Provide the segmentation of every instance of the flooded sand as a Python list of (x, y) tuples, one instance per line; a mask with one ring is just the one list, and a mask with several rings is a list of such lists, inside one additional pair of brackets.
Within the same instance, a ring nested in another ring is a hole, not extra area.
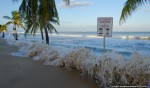
[(82, 78), (80, 74), (77, 72), (71, 71), (67, 71), (61, 68), (53, 66), (45, 65), (41, 64), (43, 63), (39, 61), (34, 61), (30, 58), (24, 57), (19, 57), (11, 56), (10, 53), (18, 50), (19, 49), (15, 46), (10, 45), (6, 44), (6, 41), (2, 39), (0, 39), (0, 88), (99, 88), (96, 83), (93, 82), (87, 79)]

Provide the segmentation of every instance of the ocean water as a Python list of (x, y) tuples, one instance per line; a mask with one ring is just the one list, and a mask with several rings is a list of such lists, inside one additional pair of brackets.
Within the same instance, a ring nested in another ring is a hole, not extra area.
[[(132, 54), (130, 53), (137, 51), (135, 52), (145, 53), (145, 54), (150, 52), (150, 32), (140, 32), (142, 33), (136, 32), (114, 32), (112, 37), (110, 37), (106, 38), (106, 51), (115, 51), (121, 53), (122, 55), (129, 56)], [(96, 35), (96, 32), (66, 32), (68, 33), (62, 32), (64, 33), (60, 33), (60, 36), (51, 36), (50, 39), (51, 44), (55, 46), (70, 47), (68, 48), (75, 47), (83, 47), (87, 48), (91, 50), (97, 55), (102, 55), (100, 54), (104, 53), (103, 48), (103, 38)]]
[(68, 69), (75, 69), (81, 73), (82, 75), (90, 78), (96, 81), (101, 88), (109, 88), (113, 86), (122, 86), (126, 85), (133, 86), (137, 85), (141, 86), (145, 86), (147, 84), (145, 83), (150, 83), (150, 33), (148, 32), (114, 32), (112, 37), (108, 38), (106, 38), (106, 51), (103, 50), (103, 38), (101, 37), (96, 36), (96, 32), (61, 32), (63, 33), (55, 34), (49, 34), (50, 41), (50, 45), (47, 45), (41, 42), (46, 42), (41, 40), (41, 38), (40, 34), (37, 34), (37, 35), (33, 37), (32, 35), (28, 34), (26, 39), (23, 35), (25, 34), (19, 33), (19, 39), (18, 41), (14, 40), (12, 34), (6, 33), (6, 38), (8, 43), (11, 44), (16, 45), (19, 47), (19, 51), (11, 53), (11, 55), (15, 56), (26, 57), (32, 57), (34, 61), (35, 60), (39, 60), (42, 61), (44, 65), (51, 65), (64, 67)]
[[(90, 50), (96, 55), (101, 55), (105, 52), (110, 51), (114, 51), (118, 52), (123, 55), (126, 56), (130, 56), (133, 52), (137, 52), (142, 53), (146, 55), (149, 55), (150, 51), (150, 32), (113, 32), (112, 37), (107, 37), (106, 40), (106, 49), (104, 52), (103, 47), (103, 38), (97, 36), (96, 32), (61, 32), (58, 34), (49, 34), (50, 45), (54, 47), (58, 47), (65, 51), (66, 52), (72, 49), (80, 48), (82, 47), (86, 48)], [(26, 40), (23, 33), (19, 33), (19, 39), (20, 41), (33, 42), (37, 42), (41, 43), (42, 42), (41, 37), (39, 33), (34, 36), (29, 34), (28, 33)], [(6, 32), (6, 37), (9, 38), (13, 40), (13, 36), (11, 34), (7, 33)], [(45, 42), (44, 40), (43, 42)]]

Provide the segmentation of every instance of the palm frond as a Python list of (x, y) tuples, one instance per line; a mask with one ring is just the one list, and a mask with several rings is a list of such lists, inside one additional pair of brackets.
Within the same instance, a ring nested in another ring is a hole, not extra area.
[(8, 16), (3, 16), (3, 18), (10, 20), (12, 20), (12, 18)]
[(34, 29), (33, 34), (34, 36), (38, 30), (39, 24), (38, 26), (38, 22), (34, 23), (34, 27), (33, 25)]
[(31, 28), (26, 28), (25, 32), (25, 36), (28, 32), (29, 34), (30, 29)]
[(14, 23), (11, 21), (7, 22), (6, 25), (9, 25)]
[(30, 31), (32, 27), (32, 24), (27, 23), (26, 26), (25, 32), (24, 35), (26, 39), (26, 36)]
[(150, 2), (150, 0), (127, 0), (125, 3), (125, 5), (123, 9), (122, 8), (122, 13), (121, 14), (119, 23), (121, 24), (125, 22), (129, 16), (131, 16), (133, 12), (137, 10), (138, 8), (148, 2)]
[(18, 25), (24, 29), (25, 29), (25, 28), (21, 22), (19, 22)]
[(7, 31), (7, 26), (5, 25), (1, 25), (0, 29), (0, 33), (1, 32)]
[(54, 18), (50, 20), (50, 22), (55, 24), (59, 25), (59, 20), (58, 19), (54, 19)]
[(27, 8), (26, 10), (27, 6), (26, 8), (27, 5), (26, 0), (22, 0), (22, 2), (19, 8), (19, 13), (24, 17), (26, 16), (26, 12)]
[(49, 22), (47, 25), (47, 27), (50, 33), (52, 33), (53, 29), (55, 32), (56, 33), (58, 33), (54, 26)]

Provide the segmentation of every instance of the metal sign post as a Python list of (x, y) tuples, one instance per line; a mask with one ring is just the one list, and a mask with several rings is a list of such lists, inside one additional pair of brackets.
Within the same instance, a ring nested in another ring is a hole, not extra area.
[(111, 17), (98, 17), (97, 20), (97, 36), (102, 36), (103, 38), (103, 46), (105, 52), (106, 38), (107, 37), (112, 37), (112, 33), (113, 23), (113, 18)]

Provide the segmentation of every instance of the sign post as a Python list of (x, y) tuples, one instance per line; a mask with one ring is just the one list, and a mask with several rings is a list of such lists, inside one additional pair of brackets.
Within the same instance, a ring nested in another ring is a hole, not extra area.
[(98, 17), (97, 20), (97, 36), (102, 36), (103, 38), (103, 48), (105, 52), (105, 49), (106, 39), (104, 38), (108, 37), (112, 37), (113, 21), (113, 17)]

